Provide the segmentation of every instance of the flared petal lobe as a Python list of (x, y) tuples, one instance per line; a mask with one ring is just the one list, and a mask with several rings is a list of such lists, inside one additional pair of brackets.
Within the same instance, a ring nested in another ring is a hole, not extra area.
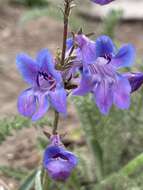
[(66, 181), (69, 176), (70, 176), (71, 172), (71, 166), (67, 161), (61, 160), (55, 160), (51, 162), (50, 161), (47, 167), (47, 170), (50, 177), (55, 180), (60, 181)]
[(110, 85), (106, 80), (102, 80), (101, 83), (97, 84), (97, 86), (95, 86), (93, 92), (94, 92), (93, 95), (95, 101), (98, 108), (99, 108), (100, 112), (104, 114), (105, 115), (107, 115), (112, 105), (113, 101), (113, 90), (111, 85), (110, 87)]
[(121, 75), (118, 75), (117, 77), (117, 81), (114, 86), (114, 103), (118, 108), (123, 109), (128, 109), (130, 105), (130, 100), (131, 86), (128, 80), (129, 79), (127, 79)]
[(127, 78), (129, 80), (131, 87), (131, 91), (132, 93), (136, 91), (142, 86), (143, 82), (143, 73), (139, 72), (137, 73), (125, 73), (123, 76)]
[(125, 45), (119, 49), (118, 53), (112, 58), (111, 63), (114, 67), (119, 68), (124, 67), (128, 67), (132, 66), (132, 65), (135, 61), (135, 47), (134, 49), (133, 45), (129, 44), (127, 45)]
[(20, 95), (18, 99), (18, 101), (17, 106), (18, 104), (18, 110), (20, 113), (21, 114), (26, 117), (32, 117), (32, 116), (36, 110), (36, 98), (33, 93), (33, 90), (32, 89), (28, 89), (24, 91), (23, 91)]
[(115, 0), (90, 0), (93, 2), (101, 5), (105, 5), (112, 2), (113, 1)]
[(33, 115), (32, 117), (32, 121), (37, 121), (37, 120), (42, 118), (48, 110), (50, 106), (47, 95), (45, 95), (39, 92), (39, 93), (36, 94), (36, 97), (37, 109)]
[(91, 92), (91, 91), (93, 87), (92, 78), (90, 76), (86, 76), (85, 74), (85, 76), (83, 75), (80, 82), (79, 87), (72, 91), (74, 92), (71, 94), (75, 95), (78, 95), (83, 96), (90, 92)]
[(51, 105), (59, 112), (65, 114), (66, 114), (67, 110), (66, 108), (67, 106), (66, 100), (67, 96), (67, 94), (64, 88), (62, 87), (56, 87), (58, 88), (54, 91), (49, 92), (50, 100)]
[(22, 76), (26, 82), (32, 85), (35, 85), (37, 77), (37, 75), (39, 67), (36, 61), (32, 60), (31, 57), (30, 57), (26, 54), (19, 54), (16, 58), (16, 62), (18, 69), (20, 72)]
[(110, 37), (106, 36), (107, 35), (103, 35), (99, 37), (98, 37), (96, 41), (96, 58), (101, 57), (108, 56), (112, 56), (116, 50), (116, 48)]
[(86, 37), (85, 35), (81, 34), (82, 35), (77, 35), (75, 38), (75, 40), (78, 45), (79, 49), (78, 53), (78, 57), (83, 59), (83, 61), (87, 63), (91, 63), (91, 62), (95, 61), (96, 57), (96, 47), (95, 42)]
[(40, 71), (42, 71), (46, 73), (48, 71), (56, 80), (56, 81), (60, 83), (62, 80), (61, 76), (55, 69), (55, 64), (52, 56), (48, 49), (42, 49), (42, 50), (38, 52), (37, 59), (38, 65), (39, 63)]
[(71, 37), (72, 38), (68, 38), (66, 43), (67, 49), (67, 50), (71, 49), (74, 44), (73, 38)]

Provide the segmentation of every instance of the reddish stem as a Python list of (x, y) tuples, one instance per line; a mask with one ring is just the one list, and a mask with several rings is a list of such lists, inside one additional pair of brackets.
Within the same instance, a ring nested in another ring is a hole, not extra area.
[(70, 5), (71, 1), (69, 0), (65, 0), (65, 4), (64, 19), (64, 26), (63, 39), (63, 43), (62, 54), (61, 61), (61, 65), (64, 65), (65, 56), (66, 50), (66, 44), (68, 33), (68, 27), (69, 19), (70, 9)]

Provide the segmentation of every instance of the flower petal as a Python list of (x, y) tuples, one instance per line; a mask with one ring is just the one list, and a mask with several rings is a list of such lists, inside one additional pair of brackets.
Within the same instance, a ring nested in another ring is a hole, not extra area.
[(73, 94), (72, 92), (73, 95), (78, 95), (83, 96), (90, 92), (91, 91), (93, 87), (93, 83), (91, 79), (92, 79), (91, 76), (82, 75), (81, 81), (79, 87), (77, 89), (73, 90)]
[(135, 50), (133, 46), (131, 45), (123, 45), (125, 46), (121, 47), (116, 55), (112, 60), (110, 64), (111, 64), (116, 67), (118, 68), (123, 67), (128, 67), (132, 65), (134, 63), (135, 59)]
[(38, 63), (40, 68), (43, 69), (41, 68), (46, 69), (47, 69), (48, 66), (52, 67), (53, 70), (54, 67), (53, 62), (53, 58), (51, 54), (48, 49), (41, 49), (37, 54), (37, 59), (36, 57), (37, 63)]
[(65, 89), (61, 87), (59, 87), (54, 91), (50, 91), (49, 93), (51, 106), (52, 105), (58, 112), (66, 114), (67, 110), (67, 105), (66, 101), (67, 97), (66, 97), (67, 95)]
[(18, 99), (18, 110), (20, 113), (21, 114), (26, 117), (32, 117), (32, 116), (34, 113), (36, 109), (36, 99), (33, 93), (33, 90), (32, 89), (28, 89), (23, 92), (21, 94)]
[(101, 5), (105, 5), (115, 0), (90, 0), (93, 2)]
[(124, 77), (120, 75), (117, 76), (117, 81), (114, 86), (114, 103), (118, 108), (123, 109), (128, 109), (130, 105), (130, 99), (131, 87), (129, 82), (128, 79), (127, 79)]
[(73, 42), (73, 38), (71, 37), (72, 38), (68, 38), (66, 42), (67, 50), (71, 49), (74, 44)]
[(77, 57), (80, 58), (82, 58), (84, 62), (89, 63), (94, 62), (96, 59), (96, 47), (95, 42), (91, 40), (87, 37), (84, 35), (77, 35), (76, 38), (76, 43), (78, 44), (80, 51), (78, 49), (77, 53)]
[(44, 154), (43, 163), (45, 167), (47, 166), (48, 162), (52, 161), (51, 160), (55, 155), (60, 153), (61, 152), (61, 148), (58, 146), (48, 146), (45, 151)]
[(48, 163), (47, 168), (48, 173), (51, 178), (58, 181), (66, 181), (67, 179), (70, 175), (72, 171), (71, 164), (69, 162), (62, 160), (58, 159), (60, 160), (54, 160)]
[(37, 77), (38, 67), (37, 63), (33, 60), (26, 54), (19, 54), (16, 59), (16, 63), (19, 70), (25, 81), (32, 85), (35, 84)]
[(131, 92), (134, 93), (132, 92), (136, 91), (142, 86), (143, 82), (143, 73), (139, 72), (135, 73), (124, 73), (124, 75), (123, 76), (127, 78), (129, 80), (131, 87)]
[(40, 51), (39, 52), (37, 56), (37, 61), (40, 67), (40, 70), (44, 72), (48, 71), (57, 81), (57, 82), (61, 82), (62, 80), (61, 76), (59, 72), (55, 70), (55, 66), (53, 58), (51, 54), (48, 49), (43, 49)]
[(47, 111), (48, 111), (50, 104), (49, 104), (47, 96), (43, 94), (40, 92), (39, 93), (38, 92), (36, 96), (37, 100), (37, 111), (33, 114), (32, 119), (32, 121), (35, 121), (42, 118)]
[(106, 81), (107, 80), (102, 80), (101, 83), (97, 84), (97, 86), (94, 90), (94, 97), (96, 104), (101, 112), (102, 113), (105, 115), (107, 115), (112, 105), (113, 101), (113, 90), (111, 84)]
[(71, 168), (75, 168), (78, 162), (78, 161), (77, 157), (71, 152), (69, 151), (60, 152), (64, 155), (63, 156), (67, 157), (70, 164), (71, 164)]
[(108, 56), (106, 55), (111, 55), (115, 52), (116, 48), (110, 37), (106, 36), (107, 35), (103, 35), (99, 37), (98, 37), (96, 41), (96, 58), (101, 57)]

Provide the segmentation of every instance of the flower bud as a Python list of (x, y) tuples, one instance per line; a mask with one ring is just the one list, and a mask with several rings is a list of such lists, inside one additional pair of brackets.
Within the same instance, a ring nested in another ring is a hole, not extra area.
[(77, 163), (77, 157), (72, 153), (66, 150), (62, 144), (60, 140), (60, 139), (59, 135), (53, 135), (51, 138), (51, 143), (46, 149), (44, 155), (43, 163), (44, 167), (47, 171), (50, 178), (57, 181), (66, 181), (71, 174), (72, 170), (76, 167)]

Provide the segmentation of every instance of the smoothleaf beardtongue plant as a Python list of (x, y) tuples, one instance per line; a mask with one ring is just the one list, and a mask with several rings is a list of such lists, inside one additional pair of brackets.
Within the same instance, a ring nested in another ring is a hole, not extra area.
[(132, 45), (126, 45), (122, 46), (119, 50), (117, 50), (111, 39), (107, 36), (101, 36), (97, 38), (96, 42), (91, 42), (88, 38), (83, 35), (77, 35), (76, 40), (79, 45), (80, 51), (80, 56), (78, 51), (78, 55), (81, 60), (82, 66), (81, 75), (81, 81), (79, 87), (73, 91), (73, 95), (85, 95), (90, 92), (93, 94), (93, 97), (98, 107), (103, 114), (108, 114), (109, 111), (113, 103), (120, 109), (125, 109), (129, 108), (130, 102), (131, 85), (128, 80), (128, 78), (118, 72), (118, 68), (127, 67), (131, 66), (134, 62), (135, 55), (135, 51)]
[(50, 106), (54, 107), (57, 112), (59, 112), (63, 114), (66, 114), (66, 92), (63, 86), (62, 78), (60, 73), (56, 70), (55, 69), (54, 60), (52, 56), (47, 49), (42, 49), (38, 54), (36, 60), (32, 60), (28, 55), (24, 54), (20, 54), (18, 55), (16, 60), (18, 68), (26, 82), (28, 82), (31, 86), (32, 87), (28, 89), (23, 92), (22, 93), (19, 97), (18, 102), (18, 109), (21, 114), (27, 117), (31, 117), (33, 121), (37, 120), (44, 116), (44, 115), (48, 110)]
[[(16, 59), (17, 66), (24, 79), (31, 87), (21, 93), (18, 99), (18, 110), (23, 116), (28, 117), (35, 121), (42, 118), (51, 106), (53, 108), (55, 113), (53, 125), (53, 133), (50, 137), (50, 145), (48, 145), (44, 153), (43, 166), (48, 174), (53, 180), (60, 181), (66, 181), (77, 164), (77, 157), (72, 153), (66, 150), (62, 143), (58, 134), (58, 129), (59, 113), (66, 116), (67, 108), (67, 98), (69, 94), (82, 96), (91, 93), (95, 102), (101, 113), (105, 115), (108, 113), (113, 104), (121, 109), (128, 109), (130, 105), (130, 94), (139, 89), (143, 82), (143, 73), (140, 72), (136, 73), (120, 73), (118, 69), (125, 67), (129, 67), (134, 63), (135, 57), (135, 52), (134, 47), (130, 44), (124, 45), (118, 50), (112, 41), (108, 36), (99, 36), (96, 41), (92, 41), (85, 35), (81, 31), (77, 34), (73, 33), (73, 38), (67, 39), (69, 18), (72, 9), (75, 5), (73, 0), (64, 0), (64, 10), (62, 10), (64, 19), (63, 40), (63, 48), (55, 59), (47, 49), (42, 49), (38, 54), (36, 59), (34, 60), (26, 54), (20, 53)], [(93, 2), (102, 5), (107, 4), (115, 0), (90, 0)], [(42, 182), (48, 180), (47, 176), (42, 178)], [(47, 190), (48, 188), (44, 183), (42, 189)]]
[(50, 139), (50, 144), (46, 149), (44, 153), (43, 163), (44, 167), (48, 173), (49, 177), (50, 177), (54, 180), (61, 181), (66, 181), (71, 174), (72, 170), (76, 167), (78, 161), (76, 156), (72, 153), (66, 150), (62, 143), (61, 142), (59, 135), (52, 135)]

